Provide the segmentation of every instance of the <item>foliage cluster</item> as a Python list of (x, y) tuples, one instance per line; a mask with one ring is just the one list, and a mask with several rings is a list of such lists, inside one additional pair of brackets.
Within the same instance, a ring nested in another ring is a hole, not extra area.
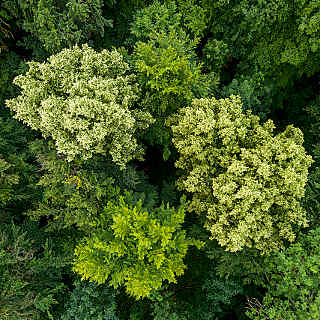
[(319, 248), (320, 232), (319, 227), (300, 237), (298, 242), (292, 245), (284, 251), (275, 253), (273, 257), (268, 260), (265, 266), (266, 272), (269, 276), (266, 286), (267, 291), (261, 303), (253, 298), (250, 302), (251, 309), (249, 313), (250, 319), (318, 319), (320, 315), (320, 279), (319, 275), (320, 269), (320, 252)]
[(72, 292), (69, 301), (68, 301), (65, 313), (62, 315), (61, 320), (85, 320), (89, 319), (104, 320), (119, 320), (115, 314), (116, 310), (115, 296), (115, 292), (107, 285), (103, 286), (99, 286), (93, 283), (82, 281), (75, 282), (75, 287)]
[(320, 6), (317, 0), (2, 0), (0, 7), (0, 320), (36, 319), (43, 320), (128, 320), (307, 320), (320, 318), (319, 246), (320, 236), (320, 99)]
[(82, 48), (76, 46), (72, 49), (65, 49), (56, 55), (51, 56), (46, 63), (30, 62), (28, 72), (15, 78), (14, 83), (22, 89), (21, 95), (6, 102), (7, 106), (16, 113), (15, 117), (33, 128), (41, 131), (44, 137), (51, 137), (55, 140), (58, 152), (65, 154), (69, 162), (77, 156), (84, 159), (90, 158), (97, 153), (103, 154), (107, 151), (112, 155), (113, 161), (123, 167), (129, 161), (135, 158), (142, 159), (143, 149), (138, 145), (135, 135), (135, 131), (147, 128), (153, 120), (149, 113), (131, 108), (137, 98), (138, 89), (134, 81), (134, 75), (127, 75), (129, 68), (117, 51), (103, 51), (99, 54), (85, 44)]
[[(165, 4), (156, 1), (151, 5), (138, 11), (131, 27), (131, 32), (136, 42), (133, 53), (133, 64), (140, 84), (145, 95), (143, 103), (146, 109), (154, 115), (157, 120), (146, 135), (147, 141), (152, 145), (163, 146), (163, 156), (166, 161), (169, 157), (172, 149), (170, 131), (165, 127), (164, 122), (168, 116), (180, 108), (189, 104), (193, 98), (208, 95), (216, 89), (219, 80), (215, 73), (205, 74), (201, 73), (202, 65), (197, 59), (194, 51), (199, 41), (198, 37), (202, 32), (204, 27), (201, 21), (204, 11), (199, 7), (194, 5), (192, 0), (189, 7), (181, 1), (176, 5), (172, 0)], [(197, 19), (190, 18), (195, 11)], [(182, 6), (182, 12), (177, 11)]]
[(124, 198), (120, 197), (118, 206), (110, 202), (106, 207), (95, 224), (96, 230), (90, 234), (81, 245), (76, 248), (74, 270), (81, 274), (83, 279), (90, 279), (100, 284), (106, 282), (110, 276), (110, 283), (115, 289), (124, 284), (128, 293), (138, 299), (148, 296), (152, 290), (156, 290), (160, 288), (163, 281), (166, 280), (170, 283), (177, 281), (176, 276), (182, 275), (186, 266), (182, 261), (190, 245), (196, 245), (199, 249), (202, 243), (193, 239), (186, 238), (186, 233), (180, 229), (184, 219), (184, 211), (183, 206), (175, 210), (169, 207), (162, 206), (149, 212), (142, 207), (141, 200), (134, 206), (126, 204)]
[(28, 319), (42, 319), (47, 316), (50, 319), (54, 319), (54, 310), (59, 308), (55, 306), (60, 303), (62, 296), (66, 291), (66, 287), (63, 281), (64, 268), (71, 264), (70, 253), (70, 237), (63, 240), (68, 242), (64, 244), (58, 236), (48, 236), (44, 237), (43, 231), (35, 224), (28, 222), (21, 226), (17, 226), (13, 224), (2, 225), (1, 229), (0, 254), (1, 258), (0, 271), (1, 276), (0, 295), (1, 304), (0, 311), (0, 318), (9, 320)]
[(102, 8), (105, 2), (101, 0), (62, 0), (58, 1), (52, 0), (4, 0), (2, 6), (3, 10), (9, 18), (13, 20), (16, 25), (28, 34), (23, 40), (23, 44), (26, 48), (35, 50), (40, 47), (50, 54), (59, 52), (63, 48), (73, 46), (71, 45), (85, 43), (97, 36), (103, 37), (105, 27), (112, 27), (112, 20), (104, 18), (102, 14)]
[(293, 228), (295, 224), (307, 226), (305, 213), (298, 201), (303, 197), (309, 167), (312, 161), (311, 157), (307, 156), (302, 145), (303, 139), (301, 131), (289, 125), (284, 132), (274, 135), (274, 123), (270, 120), (261, 125), (257, 116), (242, 113), (241, 101), (236, 95), (226, 99), (204, 99), (194, 100), (192, 106), (181, 109), (177, 115), (171, 117), (168, 122), (173, 132), (173, 142), (181, 156), (175, 165), (185, 173), (177, 180), (179, 188), (193, 194), (190, 210), (207, 216), (206, 226), (211, 233), (211, 238), (216, 240), (229, 251), (238, 251), (245, 247), (254, 247), (264, 252), (281, 249), (284, 240), (294, 241), (295, 237)]

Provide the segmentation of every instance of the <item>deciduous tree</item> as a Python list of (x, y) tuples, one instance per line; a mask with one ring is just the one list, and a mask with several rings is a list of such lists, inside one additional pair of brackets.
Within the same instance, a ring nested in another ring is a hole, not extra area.
[(15, 78), (14, 83), (22, 89), (21, 94), (17, 97), (7, 101), (7, 106), (15, 112), (15, 118), (21, 120), (32, 128), (40, 130), (44, 137), (52, 137), (55, 141), (58, 152), (64, 154), (70, 162), (77, 156), (86, 160), (96, 153), (103, 154), (108, 152), (112, 155), (113, 161), (124, 168), (126, 163), (135, 158), (142, 159), (143, 149), (136, 140), (136, 132), (149, 126), (153, 121), (151, 114), (132, 108), (138, 96), (138, 91), (134, 75), (128, 74), (129, 66), (123, 60), (122, 55), (115, 50), (111, 51), (104, 50), (99, 53), (86, 45), (80, 47), (76, 46), (71, 49), (64, 49), (59, 53), (50, 57), (47, 62), (42, 63), (34, 62), (29, 63), (29, 70), (25, 75), (21, 75)]
[(182, 174), (177, 183), (178, 187), (194, 195), (189, 209), (206, 216), (206, 228), (211, 231), (212, 238), (216, 240), (229, 251), (238, 251), (245, 247), (254, 247), (264, 252), (281, 248), (286, 240), (291, 242), (295, 239), (294, 226), (307, 226), (306, 214), (299, 201), (303, 197), (309, 168), (313, 160), (306, 153), (302, 145), (303, 141), (302, 131), (289, 125), (283, 133), (274, 134), (275, 127), (271, 119), (261, 125), (257, 116), (242, 113), (242, 105), (239, 96), (232, 96), (226, 99), (197, 99), (193, 101), (192, 106), (181, 109), (177, 115), (171, 117), (168, 122), (173, 132), (173, 142), (180, 155), (175, 167), (182, 169)]

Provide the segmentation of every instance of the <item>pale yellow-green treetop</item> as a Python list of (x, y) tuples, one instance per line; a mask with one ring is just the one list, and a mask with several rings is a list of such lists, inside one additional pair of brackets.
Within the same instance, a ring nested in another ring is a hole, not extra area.
[(274, 134), (274, 122), (270, 119), (261, 126), (259, 117), (249, 113), (243, 114), (240, 96), (232, 96), (226, 99), (195, 99), (190, 107), (185, 107), (167, 121), (173, 132), (173, 142), (180, 155), (175, 167), (183, 169), (182, 174), (177, 183), (178, 188), (192, 194), (192, 200), (189, 210), (206, 215), (205, 226), (211, 233), (211, 239), (216, 239), (227, 251), (236, 252), (246, 247), (259, 249), (263, 253), (281, 249), (285, 241), (294, 241), (295, 237), (294, 226), (307, 226), (306, 214), (299, 202), (304, 195), (308, 172), (313, 159), (304, 151), (302, 131), (290, 125), (282, 133)]
[(59, 53), (50, 57), (45, 63), (33, 62), (28, 63), (29, 69), (25, 75), (18, 75), (13, 82), (22, 89), (19, 96), (6, 102), (7, 106), (15, 112), (15, 118), (21, 120), (32, 128), (40, 130), (44, 137), (52, 137), (55, 142), (57, 151), (65, 155), (69, 161), (78, 156), (83, 159), (91, 158), (96, 153), (104, 154), (108, 152), (111, 154), (113, 161), (124, 167), (126, 163), (132, 159), (142, 159), (143, 153), (143, 147), (137, 142), (136, 134), (139, 130), (147, 128), (153, 121), (151, 114), (132, 108), (138, 97), (139, 91), (133, 74), (129, 74), (129, 65), (124, 62), (121, 54), (115, 50), (98, 52), (86, 45), (81, 47), (75, 46), (70, 49), (64, 49)]

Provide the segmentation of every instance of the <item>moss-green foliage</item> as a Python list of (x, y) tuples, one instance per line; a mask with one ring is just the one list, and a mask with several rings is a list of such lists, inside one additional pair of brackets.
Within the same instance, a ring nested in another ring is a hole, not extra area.
[(260, 286), (264, 283), (266, 275), (264, 267), (267, 255), (261, 255), (259, 250), (251, 248), (244, 248), (243, 250), (236, 252), (225, 251), (216, 241), (211, 241), (211, 243), (207, 244), (208, 248), (206, 252), (209, 259), (211, 259), (212, 263), (215, 267), (215, 272), (220, 278), (227, 279), (231, 278), (240, 279), (243, 286), (251, 285)]
[(264, 252), (281, 248), (284, 240), (293, 241), (295, 237), (293, 229), (294, 225), (307, 226), (305, 212), (300, 205), (299, 201), (303, 196), (307, 179), (308, 169), (312, 161), (311, 156), (307, 156), (302, 144), (303, 138), (301, 131), (289, 125), (284, 132), (275, 135), (273, 131), (275, 127), (271, 119), (260, 126), (258, 116), (242, 113), (242, 105), (239, 97), (231, 96), (230, 99), (204, 99), (194, 100), (192, 106), (181, 109), (179, 113), (171, 118), (168, 122), (173, 131), (173, 142), (180, 154), (180, 158), (176, 163), (177, 167), (183, 169), (183, 175), (177, 182), (179, 188), (193, 194), (193, 198), (190, 209), (200, 214), (205, 214), (207, 218), (206, 227), (211, 233), (213, 239), (217, 239), (220, 244), (230, 251), (238, 251), (245, 247), (254, 247)]
[(305, 126), (304, 130), (308, 139), (307, 147), (310, 151), (315, 161), (313, 165), (309, 175), (308, 182), (306, 190), (306, 195), (304, 199), (304, 205), (308, 213), (308, 216), (310, 220), (310, 224), (313, 228), (319, 225), (320, 219), (319, 213), (320, 211), (320, 145), (319, 141), (320, 127), (320, 97), (318, 97), (308, 105), (306, 109), (308, 116), (307, 123)]
[(111, 201), (117, 201), (122, 190), (131, 190), (135, 192), (137, 197), (144, 198), (144, 202), (147, 207), (152, 206), (157, 200), (157, 195), (156, 188), (148, 184), (145, 177), (131, 167), (121, 170), (108, 158), (97, 156), (87, 161), (76, 161), (69, 163), (57, 155), (52, 141), (47, 144), (42, 141), (35, 141), (31, 146), (31, 150), (37, 158), (39, 169), (41, 177), (38, 183), (42, 190), (42, 200), (37, 203), (34, 208), (25, 213), (35, 219), (39, 219), (43, 217), (49, 218), (50, 227), (55, 229), (66, 228), (72, 225), (75, 225), (85, 231), (90, 230), (90, 224), (102, 213), (104, 205)]
[(0, 79), (0, 97), (1, 115), (7, 116), (7, 110), (3, 110), (3, 106), (5, 99), (14, 97), (17, 93), (17, 88), (12, 84), (13, 79), (23, 71), (23, 63), (19, 56), (13, 52), (8, 52), (0, 56), (0, 66), (1, 70)]
[(33, 200), (36, 200), (38, 196), (36, 185), (37, 176), (34, 165), (32, 163), (33, 160), (27, 145), (29, 141), (33, 139), (33, 132), (14, 119), (10, 118), (0, 117), (0, 138), (1, 178), (0, 187), (1, 191), (0, 218), (1, 224), (10, 218), (10, 217), (15, 219), (16, 221), (20, 219), (22, 211), (26, 210)]
[(176, 33), (177, 37), (174, 41), (174, 46), (180, 46), (180, 48), (189, 50), (191, 49), (190, 44), (197, 42), (196, 38), (202, 35), (205, 28), (204, 19), (205, 11), (192, 0), (184, 1), (171, 1), (173, 0), (165, 1), (163, 4), (156, 0), (149, 6), (137, 11), (135, 15), (135, 19), (131, 27), (131, 32), (136, 38), (138, 40), (145, 42), (152, 38), (152, 35), (159, 33), (165, 34)]
[(75, 281), (75, 287), (72, 291), (69, 301), (66, 304), (66, 312), (62, 315), (61, 320), (89, 320), (93, 319), (98, 320), (119, 320), (115, 313), (116, 311), (115, 296), (115, 292), (112, 288), (105, 285), (101, 285), (99, 286), (94, 283), (86, 281)]
[[(207, 68), (210, 68), (210, 60), (206, 59), (206, 46), (212, 43), (222, 43), (228, 49), (228, 53), (221, 56), (226, 63), (221, 71), (220, 76), (223, 83), (228, 88), (222, 88), (222, 97), (227, 97), (224, 95), (226, 90), (233, 94), (240, 94), (243, 99), (244, 106), (248, 108), (246, 101), (249, 97), (254, 103), (248, 107), (264, 118), (270, 117), (270, 112), (285, 108), (290, 109), (297, 99), (293, 99), (292, 103), (287, 103), (296, 92), (299, 100), (302, 95), (298, 89), (296, 81), (310, 82), (308, 86), (309, 88), (313, 85), (310, 76), (319, 73), (319, 59), (320, 55), (319, 44), (319, 15), (320, 11), (319, 2), (315, 0), (297, 0), (289, 1), (285, 0), (259, 1), (248, 0), (230, 1), (201, 0), (200, 4), (206, 11), (205, 19), (207, 27), (205, 35), (206, 44), (203, 50), (203, 60)], [(265, 79), (261, 84), (257, 85), (257, 74), (261, 74)], [(223, 53), (218, 45), (214, 47), (218, 55)], [(230, 89), (229, 82), (233, 82)], [(306, 104), (302, 102), (301, 107)]]
[[(161, 145), (164, 149), (164, 158), (168, 159), (171, 152), (169, 147), (171, 146), (169, 130), (165, 128), (164, 123), (167, 116), (191, 102), (194, 97), (207, 96), (216, 90), (218, 79), (214, 73), (202, 75), (201, 66), (196, 59), (195, 49), (199, 40), (198, 36), (203, 33), (203, 19), (204, 11), (195, 5), (192, 0), (187, 3), (179, 2), (177, 6), (173, 0), (165, 4), (156, 1), (151, 5), (138, 11), (130, 30), (136, 42), (132, 58), (132, 62), (145, 96), (143, 103), (144, 108), (155, 116), (156, 122), (147, 133), (145, 137), (151, 145)], [(191, 16), (192, 12), (198, 12), (192, 21)], [(182, 12), (178, 10), (180, 4)]]
[(239, 298), (240, 294), (244, 294), (244, 290), (239, 278), (233, 277), (227, 278), (223, 278), (218, 275), (215, 269), (215, 263), (207, 258), (197, 250), (190, 250), (186, 258), (186, 262), (188, 266), (186, 273), (181, 277), (176, 285), (163, 285), (159, 291), (155, 292), (148, 298), (152, 301), (152, 319), (160, 320), (171, 319), (171, 320), (178, 319), (196, 320), (221, 319), (232, 318), (236, 313), (236, 308), (245, 304)]
[(309, 231), (307, 235), (301, 235), (299, 241), (283, 251), (275, 253), (273, 257), (266, 263), (265, 269), (268, 274), (268, 281), (265, 286), (267, 291), (262, 301), (252, 299), (249, 304), (252, 309), (248, 313), (250, 319), (260, 320), (275, 319), (273, 320), (288, 319), (295, 319), (299, 320), (312, 319), (319, 319), (320, 315), (320, 279), (319, 275), (320, 269), (320, 251), (319, 247), (320, 235), (320, 228)]
[[(181, 56), (175, 48), (171, 47), (168, 40), (164, 38), (164, 47), (157, 47), (156, 42), (150, 41), (147, 43), (138, 43), (135, 50), (135, 56), (136, 62), (135, 66), (138, 73), (138, 79), (144, 86), (147, 91), (151, 95), (149, 103), (146, 105), (151, 109), (150, 111), (156, 114), (169, 114), (176, 110), (180, 105), (185, 103), (185, 101), (190, 101), (194, 95), (192, 91), (193, 87), (199, 83), (200, 79), (200, 69), (197, 65), (192, 65), (185, 56)], [(161, 38), (156, 40), (161, 42)]]
[[(145, 90), (150, 97), (146, 106), (151, 112), (157, 115), (166, 115), (170, 114), (183, 105), (191, 101), (192, 98), (199, 95), (206, 96), (210, 90), (210, 79), (214, 83), (211, 77), (205, 76), (201, 74), (201, 65), (197, 63), (194, 51), (198, 41), (197, 36), (202, 33), (202, 30), (192, 25), (184, 25), (184, 17), (178, 10), (174, 2), (170, 1), (165, 6), (156, 1), (152, 5), (137, 12), (135, 21), (132, 25), (131, 32), (139, 42), (137, 42), (133, 56), (138, 77), (139, 80)], [(190, 10), (197, 8), (190, 3)], [(199, 7), (198, 14), (204, 14)], [(189, 16), (185, 18), (191, 21)], [(198, 21), (194, 18), (193, 22)]]
[(224, 1), (202, 0), (202, 7), (208, 11), (207, 17), (210, 22), (213, 36), (219, 38), (223, 35), (224, 41), (229, 44), (232, 55), (257, 65), (265, 73), (277, 77), (284, 84), (288, 78), (288, 73), (296, 72), (300, 75), (304, 73), (313, 74), (319, 70), (319, 56), (320, 52), (319, 39), (319, 2), (315, 0), (296, 0), (292, 1), (278, 0), (267, 1), (263, 0), (258, 2), (249, 0), (233, 1)]
[[(1, 258), (0, 269), (0, 319), (6, 320), (35, 319), (54, 319), (55, 310), (61, 309), (57, 305), (66, 288), (62, 280), (63, 278), (64, 268), (70, 264), (70, 252), (67, 247), (72, 247), (71, 239), (67, 239), (66, 246), (62, 244), (62, 233), (56, 236), (45, 236), (44, 230), (39, 229), (36, 224), (28, 222), (21, 226), (17, 226), (13, 224), (2, 224), (0, 232), (0, 254)], [(61, 245), (64, 250), (61, 252)]]
[(19, 178), (17, 174), (13, 173), (9, 171), (12, 165), (5, 161), (4, 159), (0, 158), (0, 202), (2, 205), (7, 203), (12, 197), (13, 189), (13, 185), (14, 185), (18, 184)]
[(181, 24), (183, 27), (191, 37), (199, 38), (203, 36), (207, 28), (206, 23), (206, 13), (207, 15), (206, 9), (199, 5), (199, 1), (195, 0), (174, 0), (176, 1), (168, 0), (163, 1), (169, 4), (175, 1), (177, 8), (177, 12), (179, 12), (181, 16), (182, 22)]
[(29, 62), (29, 70), (25, 75), (21, 75), (15, 78), (14, 83), (23, 89), (21, 93), (17, 98), (7, 101), (7, 106), (15, 112), (15, 117), (28, 125), (32, 128), (40, 130), (45, 137), (51, 137), (55, 140), (58, 152), (66, 155), (69, 161), (78, 156), (84, 159), (90, 158), (93, 154), (110, 152), (114, 162), (124, 167), (126, 163), (134, 158), (142, 159), (143, 150), (135, 138), (135, 132), (148, 127), (153, 121), (149, 113), (138, 110), (130, 110), (137, 97), (138, 92), (134, 75), (128, 75), (129, 68), (117, 51), (111, 51), (104, 50), (100, 53), (96, 52), (85, 44), (82, 48), (76, 46), (71, 49), (64, 49), (58, 54), (51, 56), (46, 63)]
[(13, 37), (13, 36), (10, 29), (11, 29), (10, 25), (6, 22), (7, 15), (6, 14), (2, 9), (0, 12), (0, 54), (3, 52), (8, 50), (8, 45), (7, 47), (6, 41), (7, 39)]
[(245, 76), (243, 75), (238, 78), (236, 77), (226, 86), (222, 89), (222, 93), (223, 97), (228, 97), (232, 95), (240, 95), (243, 106), (244, 111), (248, 110), (252, 110), (253, 113), (259, 116), (262, 120), (266, 120), (268, 114), (270, 114), (271, 110), (273, 94), (275, 94), (272, 91), (273, 87), (271, 84), (267, 85), (264, 78), (263, 74), (259, 72), (260, 73), (253, 74), (249, 76)]
[(203, 50), (203, 56), (206, 67), (211, 71), (220, 72), (223, 67), (227, 64), (227, 57), (230, 53), (230, 51), (227, 44), (220, 40), (215, 39), (211, 39), (213, 40), (208, 41), (204, 47)]
[(9, 13), (11, 17), (15, 19), (18, 26), (31, 35), (24, 40), (24, 45), (32, 49), (40, 48), (36, 41), (39, 41), (43, 49), (50, 54), (55, 53), (66, 47), (70, 47), (75, 44), (80, 44), (85, 43), (99, 36), (103, 38), (105, 27), (112, 27), (112, 21), (104, 18), (102, 14), (102, 9), (104, 2), (101, 0), (62, 0), (58, 1), (52, 0), (4, 0), (2, 6)]
[(39, 141), (32, 144), (32, 150), (35, 154), (38, 160), (41, 177), (38, 184), (43, 190), (42, 196), (42, 200), (37, 203), (34, 209), (27, 211), (26, 214), (33, 218), (38, 220), (42, 217), (53, 218), (49, 223), (52, 228), (56, 229), (65, 228), (75, 225), (85, 230), (88, 228), (88, 224), (99, 214), (103, 207), (103, 204), (112, 199), (117, 199), (120, 191), (118, 187), (113, 185), (114, 181), (107, 173), (107, 170), (112, 170), (112, 163), (108, 162), (102, 162), (96, 169), (94, 163), (90, 164), (81, 162), (75, 162), (69, 163), (58, 157), (51, 142), (47, 147), (45, 143)]
[(121, 196), (119, 204), (109, 203), (106, 207), (96, 223), (96, 231), (91, 233), (75, 250), (75, 256), (74, 270), (80, 274), (83, 279), (89, 279), (100, 284), (110, 279), (110, 284), (115, 288), (125, 284), (127, 293), (137, 299), (150, 295), (151, 291), (161, 288), (162, 282), (166, 280), (170, 283), (176, 283), (176, 277), (183, 274), (186, 267), (183, 260), (190, 245), (201, 246), (201, 242), (187, 237), (185, 231), (181, 230), (181, 225), (184, 220), (184, 209), (182, 205), (178, 210), (162, 205), (161, 207), (151, 210), (144, 210), (141, 200), (135, 206), (126, 204)]

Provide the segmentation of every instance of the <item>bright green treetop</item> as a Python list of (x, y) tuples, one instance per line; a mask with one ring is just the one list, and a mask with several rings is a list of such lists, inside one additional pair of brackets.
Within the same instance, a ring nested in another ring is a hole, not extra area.
[(52, 137), (55, 141), (58, 152), (66, 155), (69, 161), (78, 156), (84, 159), (91, 158), (93, 154), (109, 152), (116, 163), (123, 167), (129, 161), (134, 158), (142, 159), (143, 149), (137, 142), (135, 135), (137, 130), (147, 128), (153, 120), (149, 113), (131, 109), (137, 98), (138, 88), (134, 82), (135, 78), (133, 75), (128, 75), (129, 67), (123, 60), (121, 54), (116, 51), (111, 51), (104, 50), (99, 53), (86, 45), (81, 48), (76, 46), (71, 49), (64, 49), (59, 53), (50, 57), (46, 63), (29, 62), (29, 70), (25, 75), (21, 75), (15, 78), (14, 83), (23, 89), (21, 93), (17, 98), (7, 101), (7, 106), (15, 112), (15, 117), (33, 128), (41, 131), (44, 137)]
[(163, 4), (155, 0), (152, 5), (138, 11), (131, 27), (131, 33), (137, 40), (133, 54), (133, 59), (139, 82), (149, 98), (145, 103), (146, 107), (156, 117), (169, 115), (182, 106), (187, 105), (195, 97), (201, 97), (208, 96), (217, 86), (218, 78), (213, 72), (209, 75), (202, 73), (202, 65), (197, 62), (197, 58), (194, 52), (199, 42), (199, 37), (205, 27), (203, 24), (205, 11), (195, 4), (193, 0), (183, 1), (178, 0), (178, 6), (173, 0)]
[(142, 208), (141, 201), (134, 206), (126, 204), (122, 198), (118, 206), (110, 202), (99, 219), (97, 225), (97, 232), (93, 233), (80, 245), (75, 250), (75, 261), (74, 270), (82, 275), (82, 279), (89, 279), (100, 284), (110, 279), (110, 284), (116, 288), (122, 285), (126, 286), (127, 293), (138, 299), (149, 295), (152, 290), (160, 288), (163, 281), (176, 282), (176, 276), (182, 275), (186, 267), (183, 260), (190, 245), (202, 246), (202, 242), (186, 237), (186, 232), (181, 230), (181, 225), (184, 220), (184, 210), (182, 206), (178, 210), (163, 206), (150, 212)]
[(293, 241), (295, 237), (293, 225), (307, 226), (305, 212), (298, 201), (303, 197), (309, 167), (312, 161), (311, 156), (307, 156), (302, 144), (303, 138), (301, 131), (289, 125), (284, 132), (275, 135), (273, 131), (275, 127), (271, 119), (260, 126), (258, 116), (242, 113), (242, 105), (239, 96), (232, 96), (227, 99), (196, 99), (191, 106), (182, 109), (168, 121), (173, 131), (173, 142), (181, 156), (175, 165), (185, 172), (178, 181), (178, 188), (194, 194), (190, 209), (198, 213), (206, 213), (206, 227), (217, 241), (229, 251), (238, 251), (245, 247), (254, 247), (264, 252), (281, 248), (284, 240)]

